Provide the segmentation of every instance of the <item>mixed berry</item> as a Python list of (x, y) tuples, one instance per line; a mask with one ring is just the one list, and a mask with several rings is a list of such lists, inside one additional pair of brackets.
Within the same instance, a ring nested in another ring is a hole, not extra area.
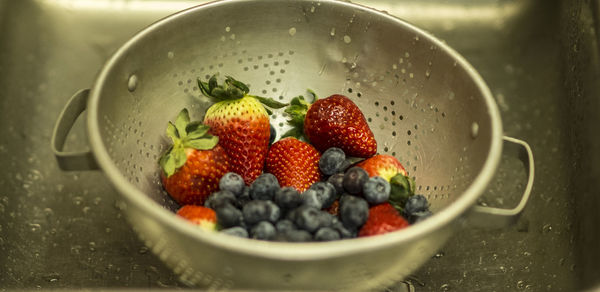
[[(168, 123), (167, 132), (173, 143), (160, 160), (163, 187), (182, 206), (176, 214), (206, 230), (211, 230), (234, 236), (263, 240), (292, 242), (329, 241), (381, 234), (401, 229), (432, 216), (426, 197), (414, 194), (415, 186), (402, 165), (395, 157), (376, 153), (377, 143), (361, 111), (349, 98), (338, 94), (319, 100), (313, 92), (314, 101), (310, 104), (302, 97), (295, 98), (288, 104), (249, 94), (248, 86), (228, 76), (220, 85), (215, 75), (207, 82), (197, 80), (202, 93), (216, 101), (205, 113), (203, 121), (191, 122), (187, 110), (181, 112), (174, 123)], [(291, 118), (290, 122), (294, 127), (277, 141), (275, 129), (269, 122), (270, 108), (283, 108)]]

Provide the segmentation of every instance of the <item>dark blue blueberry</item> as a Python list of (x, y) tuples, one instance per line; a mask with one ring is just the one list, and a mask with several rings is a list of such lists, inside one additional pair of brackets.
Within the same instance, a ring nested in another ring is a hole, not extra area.
[(309, 232), (304, 230), (294, 229), (295, 230), (290, 230), (283, 232), (278, 232), (277, 236), (277, 240), (279, 241), (294, 242), (309, 242), (313, 240), (313, 235)]
[(219, 205), (215, 210), (218, 225), (223, 228), (227, 228), (241, 225), (243, 220), (243, 216), (241, 211), (232, 205), (228, 203), (227, 204)]
[(336, 217), (334, 217), (331, 227), (337, 231), (338, 231), (341, 236), (341, 238), (355, 238), (357, 235), (357, 230), (352, 231), (345, 227), (341, 221)]
[(335, 147), (331, 147), (324, 152), (321, 157), (319, 161), (319, 167), (322, 173), (326, 175), (332, 175), (340, 171), (340, 169), (343, 165), (346, 159), (345, 153), (342, 149)]
[(277, 134), (275, 129), (272, 124), (271, 126), (270, 124), (270, 134), (269, 145), (273, 144), (274, 141), (276, 137), (276, 133)]
[(244, 186), (244, 187), (241, 194), (237, 197), (238, 203), (238, 204), (240, 207), (241, 208), (247, 203), (253, 199), (250, 196), (250, 187), (246, 186)]
[(229, 191), (223, 190), (212, 193), (207, 199), (204, 205), (209, 208), (215, 209), (222, 205), (229, 204), (230, 204), (236, 207), (240, 207), (234, 194)]
[(249, 235), (246, 229), (242, 227), (238, 226), (234, 227), (233, 227), (221, 230), (221, 232), (226, 234), (240, 237), (247, 238), (249, 237)]
[(302, 204), (302, 199), (299, 193), (295, 188), (291, 187), (282, 187), (284, 188), (278, 189), (274, 196), (274, 201), (281, 209), (286, 210), (291, 210), (297, 207)]
[(429, 209), (429, 203), (426, 197), (422, 195), (414, 195), (409, 197), (405, 205), (404, 210), (404, 216), (409, 217), (413, 214), (419, 212), (425, 211)]
[(333, 185), (336, 191), (336, 196), (338, 197), (342, 195), (344, 191), (343, 185), (344, 173), (338, 173), (331, 176), (326, 181)]
[(352, 167), (346, 171), (343, 181), (343, 187), (348, 194), (357, 195), (362, 193), (364, 185), (369, 178), (368, 173), (363, 169), (359, 167)]
[(376, 176), (369, 178), (363, 187), (363, 195), (367, 202), (373, 205), (379, 204), (388, 201), (389, 195), (390, 195), (391, 187), (388, 181), (383, 178), (379, 176)]
[(320, 210), (316, 208), (311, 206), (303, 205), (294, 210), (295, 213), (294, 220), (293, 220), (298, 229), (302, 229), (311, 233), (315, 232), (320, 226), (321, 223)]
[(362, 226), (367, 220), (369, 212), (369, 206), (366, 200), (362, 198), (356, 196), (348, 195), (343, 195), (340, 201), (340, 218), (345, 227), (351, 230), (355, 230)]
[(319, 198), (316, 190), (312, 189), (308, 189), (300, 195), (300, 196), (302, 200), (302, 205), (306, 206), (310, 206), (316, 208), (316, 209), (320, 209), (323, 207), (322, 202)]
[(316, 182), (308, 188), (317, 191), (317, 197), (321, 203), (321, 208), (329, 208), (338, 197), (335, 187), (331, 184), (327, 182)]
[[(280, 210), (275, 204), (270, 201), (260, 200), (254, 200), (249, 202), (243, 207), (242, 212), (245, 223), (249, 226), (252, 226), (257, 223), (261, 221), (270, 221), (274, 222), (279, 218), (280, 214)], [(271, 220), (275, 218), (277, 219)]]
[(329, 227), (322, 227), (315, 232), (314, 239), (317, 241), (328, 241), (339, 240), (341, 237), (339, 232), (333, 228)]
[(245, 188), (245, 183), (243, 179), (239, 174), (232, 172), (228, 172), (220, 179), (219, 184), (219, 189), (222, 190), (230, 191), (232, 193), (237, 197), (239, 197), (243, 192), (244, 186)]
[(411, 215), (409, 218), (409, 222), (412, 224), (414, 224), (422, 221), (428, 218), (434, 214), (429, 210), (424, 210), (426, 211), (421, 211), (413, 213)]
[(275, 224), (275, 226), (278, 232), (286, 232), (290, 230), (293, 230), (297, 229), (295, 225), (291, 220), (287, 219), (282, 219)]
[(274, 175), (270, 173), (263, 173), (251, 184), (250, 189), (250, 197), (255, 200), (272, 200), (275, 193), (280, 187), (279, 183)]
[(331, 227), (333, 224), (335, 219), (336, 220), (337, 220), (335, 216), (327, 212), (328, 211), (321, 210), (318, 215), (319, 224), (319, 228), (326, 227)]
[(268, 221), (274, 223), (278, 221), (280, 219), (281, 215), (281, 211), (279, 207), (272, 201), (268, 200), (264, 202), (266, 202), (268, 207)]
[(274, 240), (277, 233), (276, 230), (274, 226), (271, 222), (265, 221), (261, 221), (251, 228), (250, 233), (251, 238), (262, 240)]

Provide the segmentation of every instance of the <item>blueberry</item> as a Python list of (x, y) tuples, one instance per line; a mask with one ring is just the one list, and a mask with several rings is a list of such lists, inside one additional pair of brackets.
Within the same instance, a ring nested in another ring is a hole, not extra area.
[(404, 214), (408, 217), (415, 213), (425, 211), (429, 209), (429, 204), (425, 196), (421, 195), (413, 195), (415, 196), (410, 196), (407, 201), (404, 208)]
[(219, 182), (219, 189), (222, 190), (230, 191), (232, 193), (237, 197), (242, 194), (243, 188), (245, 187), (245, 183), (243, 179), (239, 174), (233, 172), (229, 172), (224, 175), (221, 178)]
[(300, 229), (307, 231), (311, 233), (315, 232), (319, 227), (321, 223), (320, 220), (320, 215), (321, 211), (316, 208), (311, 206), (303, 205), (294, 210), (295, 213), (294, 220), (295, 225)]
[(276, 192), (280, 187), (276, 177), (270, 173), (263, 173), (254, 181), (250, 187), (250, 197), (255, 200), (271, 200)]
[(291, 230), (295, 230), (297, 229), (293, 222), (291, 220), (287, 219), (282, 219), (275, 224), (276, 230), (279, 232), (286, 232)]
[(356, 195), (360, 194), (363, 190), (363, 186), (369, 178), (368, 173), (363, 169), (359, 167), (352, 167), (346, 171), (343, 181), (343, 187), (345, 191), (351, 194)]
[(309, 206), (313, 207), (317, 209), (321, 209), (323, 207), (322, 202), (319, 198), (316, 190), (312, 189), (308, 189), (300, 195), (300, 196), (302, 200), (302, 205)]
[(344, 152), (342, 149), (335, 147), (331, 147), (324, 152), (321, 157), (319, 161), (319, 167), (322, 173), (326, 175), (332, 175), (338, 172), (343, 165), (345, 161), (346, 157)]
[(412, 213), (409, 218), (409, 222), (412, 224), (414, 224), (422, 221), (428, 218), (434, 214), (429, 210), (423, 210), (425, 211), (420, 211)]
[(338, 240), (341, 238), (340, 233), (336, 230), (330, 227), (323, 227), (319, 229), (318, 229), (313, 238), (317, 241), (329, 241)]
[(277, 240), (281, 241), (294, 242), (309, 242), (313, 240), (313, 235), (309, 232), (304, 230), (294, 229), (295, 230), (290, 230), (283, 232), (278, 232), (277, 236)]
[(215, 210), (217, 218), (217, 222), (221, 228), (227, 228), (241, 225), (243, 220), (243, 216), (241, 211), (232, 205), (228, 203), (219, 206)]
[(357, 230), (352, 231), (345, 227), (341, 221), (336, 217), (334, 217), (331, 227), (337, 231), (341, 236), (341, 238), (353, 238), (357, 236)]
[(369, 178), (363, 187), (363, 196), (369, 203), (373, 205), (382, 203), (387, 201), (390, 195), (391, 187), (388, 181), (383, 178), (379, 176), (375, 176), (370, 178)]
[(244, 186), (244, 187), (241, 194), (237, 197), (238, 204), (240, 207), (241, 208), (247, 203), (253, 199), (250, 196), (250, 187), (246, 186)]
[(331, 176), (326, 181), (333, 185), (336, 191), (336, 196), (338, 197), (342, 195), (344, 191), (343, 186), (344, 173), (338, 173)]
[(291, 187), (284, 187), (277, 190), (274, 196), (274, 201), (281, 209), (286, 210), (291, 210), (297, 207), (302, 204), (302, 199), (299, 193), (295, 188)]
[(251, 228), (250, 233), (251, 238), (262, 240), (271, 240), (275, 239), (276, 234), (276, 230), (274, 226), (271, 222), (265, 221), (261, 221), (253, 227)]
[(337, 198), (336, 191), (335, 187), (331, 183), (325, 182), (317, 182), (312, 184), (309, 189), (314, 189), (317, 193), (317, 197), (321, 203), (321, 208), (329, 208)]
[(331, 227), (336, 219), (334, 215), (331, 214), (326, 211), (321, 210), (317, 216), (318, 216), (319, 226), (319, 228), (326, 227)]
[(234, 227), (233, 227), (221, 230), (221, 232), (226, 234), (240, 237), (247, 238), (249, 237), (249, 235), (246, 229), (242, 227), (238, 226)]
[(367, 220), (369, 213), (369, 207), (367, 201), (362, 198), (350, 195), (343, 195), (340, 201), (340, 216), (341, 220), (345, 227), (351, 230), (355, 230), (362, 226)]
[(239, 207), (239, 204), (234, 194), (229, 191), (225, 190), (221, 190), (213, 193), (209, 196), (204, 205), (209, 208), (215, 209), (222, 205), (229, 204), (233, 205), (234, 206)]
[(277, 134), (275, 129), (272, 124), (271, 126), (270, 124), (270, 132), (269, 145), (273, 144), (274, 141), (276, 137), (276, 133)]
[(243, 207), (242, 212), (245, 223), (249, 226), (251, 226), (261, 221), (267, 221), (276, 222), (280, 215), (280, 211), (278, 207), (271, 201), (259, 200), (254, 200), (249, 202)]

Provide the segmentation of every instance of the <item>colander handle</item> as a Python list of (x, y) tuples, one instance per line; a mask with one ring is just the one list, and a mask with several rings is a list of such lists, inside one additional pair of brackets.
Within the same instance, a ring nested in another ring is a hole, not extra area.
[(89, 93), (89, 89), (84, 89), (75, 93), (66, 104), (59, 116), (55, 125), (51, 139), (51, 146), (59, 166), (63, 170), (71, 171), (84, 170), (94, 170), (99, 168), (94, 157), (91, 151), (67, 152), (63, 151), (66, 140), (71, 129), (79, 116), (86, 110)]
[(505, 227), (514, 224), (519, 218), (530, 196), (534, 179), (534, 160), (532, 151), (529, 145), (524, 141), (515, 138), (504, 136), (504, 144), (503, 152), (507, 154), (516, 156), (523, 162), (524, 166), (527, 170), (527, 183), (520, 201), (517, 206), (511, 209), (498, 208), (494, 207), (477, 206), (473, 207), (472, 211), (469, 217), (469, 225), (484, 227)]

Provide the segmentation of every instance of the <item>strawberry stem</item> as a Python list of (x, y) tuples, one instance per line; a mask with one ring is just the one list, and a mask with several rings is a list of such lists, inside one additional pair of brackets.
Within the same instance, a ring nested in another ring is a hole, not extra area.
[(227, 76), (223, 83), (219, 85), (217, 78), (218, 74), (215, 74), (210, 77), (208, 82), (204, 82), (199, 78), (197, 78), (198, 85), (202, 94), (217, 101), (232, 100), (240, 99), (247, 96), (252, 97), (256, 99), (263, 104), (268, 112), (272, 112), (268, 108), (278, 109), (287, 106), (287, 104), (276, 101), (275, 99), (253, 95), (249, 95), (249, 85), (237, 80), (230, 76)]

